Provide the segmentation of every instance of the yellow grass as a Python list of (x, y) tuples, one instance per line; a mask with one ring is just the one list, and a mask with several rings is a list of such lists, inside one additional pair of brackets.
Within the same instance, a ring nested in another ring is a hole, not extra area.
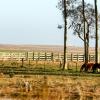
[(22, 75), (20, 76), (16, 76), (12, 78), (9, 78), (9, 76), (5, 76), (5, 75), (0, 78), (0, 96), (4, 97), (4, 96), (16, 98), (32, 98), (29, 100), (69, 100), (68, 98), (70, 98), (70, 100), (74, 100), (75, 98), (77, 99), (79, 98), (83, 100), (82, 97), (85, 100), (86, 96), (87, 98), (90, 97), (96, 99), (94, 100), (99, 100), (100, 98), (100, 77), (82, 77), (76, 76), (78, 77), (72, 76), (74, 77), (68, 76), (40, 76), (42, 75), (26, 76)]

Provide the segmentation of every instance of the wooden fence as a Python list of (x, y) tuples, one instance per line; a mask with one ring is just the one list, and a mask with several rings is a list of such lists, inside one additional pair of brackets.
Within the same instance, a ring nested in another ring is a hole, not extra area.
[[(59, 53), (45, 52), (0, 52), (0, 60), (20, 60), (18, 61), (22, 60), (22, 58), (25, 60), (34, 60), (32, 61), (36, 60), (43, 61), (41, 60), (46, 61), (59, 61), (63, 60), (63, 54)], [(69, 61), (73, 61), (84, 62), (84, 54), (80, 54), (76, 53), (78, 54), (68, 53), (67, 56), (67, 60)], [(93, 62), (95, 59), (95, 55), (93, 54), (89, 54), (88, 58), (90, 59), (88, 60)]]
[[(59, 53), (49, 53), (43, 52), (45, 53), (38, 52), (40, 53), (33, 53), (33, 56), (30, 57), (28, 54), (27, 59), (30, 60), (28, 59), (33, 60), (41, 60), (39, 61), (44, 60), (56, 61), (60, 61), (63, 60), (64, 57), (63, 54)], [(85, 60), (84, 54), (77, 54), (79, 53), (75, 54), (72, 53), (68, 54), (67, 55), (67, 61), (73, 61), (84, 62)], [(88, 58), (90, 63), (92, 60), (92, 63), (95, 59), (95, 55), (93, 54), (89, 54)]]

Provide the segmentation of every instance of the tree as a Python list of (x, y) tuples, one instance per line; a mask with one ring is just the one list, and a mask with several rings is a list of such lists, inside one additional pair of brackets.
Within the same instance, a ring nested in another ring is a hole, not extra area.
[(67, 34), (67, 16), (68, 8), (70, 8), (70, 4), (73, 4), (71, 3), (78, 1), (76, 0), (59, 0), (57, 8), (58, 7), (62, 12), (62, 13), (64, 21), (64, 56), (63, 67), (63, 71), (65, 69), (67, 64), (66, 59), (67, 61), (66, 57), (67, 59), (66, 54), (66, 48)]
[[(83, 34), (84, 34), (84, 55), (85, 55), (85, 64), (87, 64), (88, 63), (88, 47), (87, 47), (88, 46), (86, 42), (86, 41), (88, 37), (86, 38), (86, 30), (85, 30), (85, 4), (84, 4), (84, 0), (82, 0), (82, 5), (83, 7), (82, 8), (83, 8), (83, 12), (82, 13), (83, 14), (83, 23), (84, 24), (83, 27), (84, 29), (83, 29)], [(88, 41), (87, 42), (88, 42)], [(89, 43), (88, 44), (89, 44)]]
[(65, 69), (66, 65), (67, 61), (66, 63), (66, 47), (67, 35), (67, 14), (66, 10), (67, 12), (66, 7), (66, 0), (62, 1), (64, 2), (64, 8), (63, 12), (64, 20), (64, 57), (63, 70)]
[(91, 4), (87, 4), (83, 1), (85, 0), (82, 0), (82, 3), (81, 3), (75, 7), (73, 7), (73, 8), (69, 13), (69, 17), (71, 21), (70, 21), (71, 23), (69, 28), (72, 28), (74, 32), (72, 32), (76, 35), (78, 35), (78, 36), (84, 43), (84, 48), (85, 60), (85, 64), (89, 63), (88, 62), (88, 58), (89, 50), (88, 51), (89, 45), (89, 41), (90, 35), (92, 36), (93, 34), (91, 33), (94, 33), (93, 30), (95, 19), (95, 15), (93, 7)]
[(95, 63), (98, 63), (98, 17), (97, 4), (97, 0), (94, 0), (95, 10)]

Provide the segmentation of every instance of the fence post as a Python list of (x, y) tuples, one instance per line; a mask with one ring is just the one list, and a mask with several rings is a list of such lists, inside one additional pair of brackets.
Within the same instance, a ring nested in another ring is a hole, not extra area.
[(40, 53), (38, 51), (38, 60), (40, 60)]
[(71, 61), (73, 61), (73, 54), (71, 52)]
[(45, 51), (45, 62), (47, 59), (47, 53)]
[(33, 62), (34, 60), (34, 51), (33, 53)]
[(51, 61), (53, 61), (53, 51), (51, 54)]
[(28, 61), (28, 52), (26, 52), (26, 61)]
[(79, 56), (77, 52), (77, 61), (79, 61)]
[(22, 58), (21, 62), (22, 60), (22, 63), (21, 67), (23, 67), (24, 63), (24, 58)]

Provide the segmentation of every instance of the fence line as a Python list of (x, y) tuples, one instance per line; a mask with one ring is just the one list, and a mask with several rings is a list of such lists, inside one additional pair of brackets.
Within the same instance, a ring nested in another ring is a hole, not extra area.
[[(41, 60), (46, 61), (50, 61), (48, 60), (53, 61), (58, 61), (63, 60), (63, 54), (59, 53), (47, 52), (0, 52), (0, 60), (16, 60), (21, 61), (23, 57), (24, 60), (36, 60), (43, 61)], [(70, 53), (68, 53), (67, 56), (67, 60), (69, 61), (73, 61), (84, 62), (84, 54), (74, 53), (76, 54)], [(94, 61), (95, 59), (95, 55), (93, 54), (89, 54), (88, 59), (89, 57), (89, 61)]]

